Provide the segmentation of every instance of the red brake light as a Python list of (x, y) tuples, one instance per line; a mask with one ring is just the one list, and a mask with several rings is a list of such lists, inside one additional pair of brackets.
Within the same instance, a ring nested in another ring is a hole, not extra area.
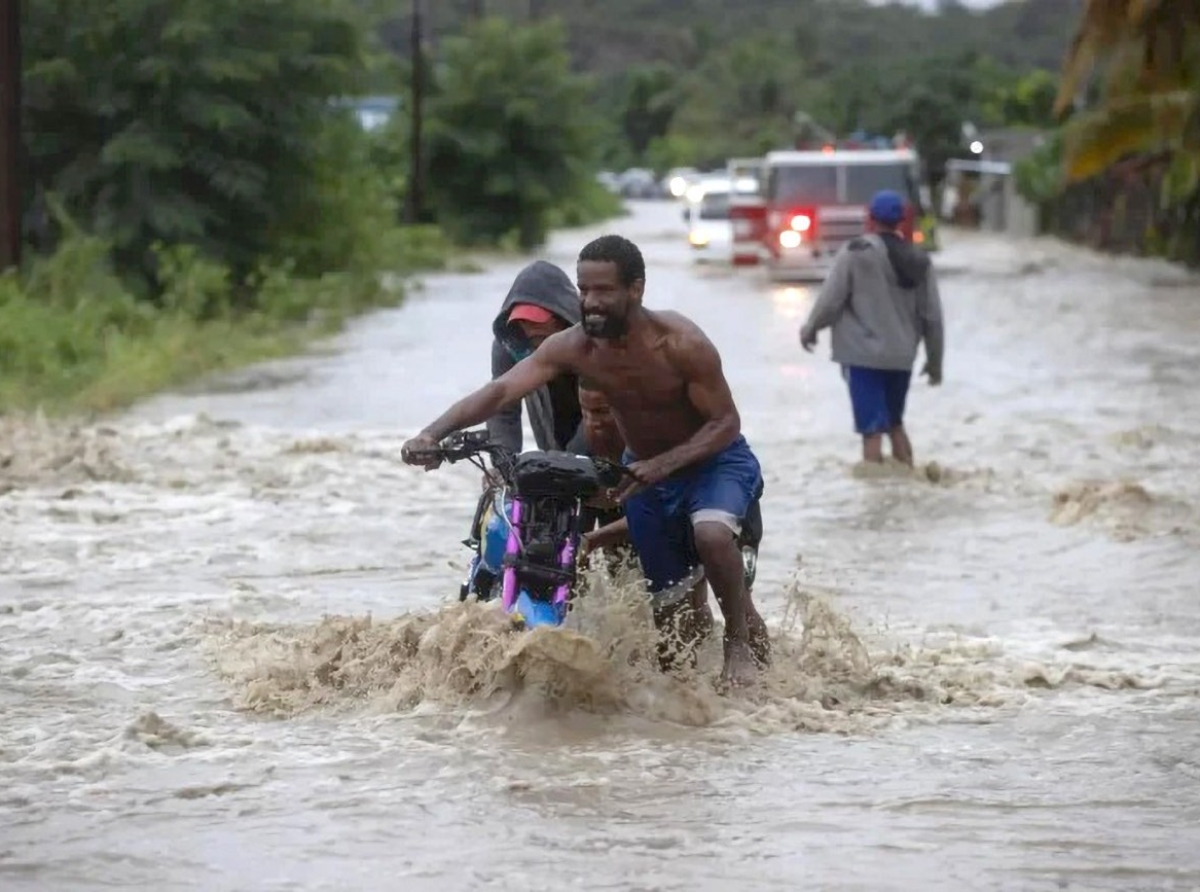
[(807, 207), (789, 209), (779, 214), (775, 225), (779, 245), (785, 248), (797, 248), (805, 242), (812, 243), (816, 236), (817, 221), (815, 208)]

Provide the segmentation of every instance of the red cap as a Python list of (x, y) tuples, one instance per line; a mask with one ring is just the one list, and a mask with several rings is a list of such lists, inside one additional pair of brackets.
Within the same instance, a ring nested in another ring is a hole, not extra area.
[(548, 323), (555, 316), (552, 312), (542, 307), (526, 303), (519, 303), (514, 305), (508, 316), (508, 322), (525, 321), (537, 324)]

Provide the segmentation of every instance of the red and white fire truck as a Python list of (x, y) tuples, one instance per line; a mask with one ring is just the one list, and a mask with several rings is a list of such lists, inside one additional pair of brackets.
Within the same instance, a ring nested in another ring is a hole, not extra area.
[(774, 151), (759, 159), (731, 159), (728, 165), (731, 176), (755, 176), (759, 184), (758, 192), (738, 195), (731, 204), (730, 217), (733, 227), (733, 262), (739, 265), (763, 264), (772, 280), (823, 279), (836, 253), (847, 242), (864, 231), (869, 200), (878, 190), (892, 189), (909, 198), (901, 233), (920, 243), (924, 238), (916, 223), (921, 209), (919, 160), (912, 148), (844, 148), (828, 143), (818, 149)]

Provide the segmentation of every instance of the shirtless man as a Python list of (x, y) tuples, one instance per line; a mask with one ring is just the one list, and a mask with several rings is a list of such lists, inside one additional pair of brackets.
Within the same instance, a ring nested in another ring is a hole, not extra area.
[(453, 432), (476, 425), (565, 371), (587, 378), (608, 398), (616, 424), (627, 447), (624, 458), (632, 476), (617, 490), (628, 520), (630, 542), (635, 548), (652, 593), (660, 593), (688, 579), (699, 561), (726, 620), (724, 679), (737, 685), (752, 682), (757, 666), (769, 662), (769, 645), (765, 626), (746, 589), (737, 537), (751, 504), (760, 496), (763, 483), (759, 463), (740, 432), (740, 420), (716, 348), (698, 326), (679, 313), (644, 309), (645, 265), (638, 247), (620, 236), (608, 235), (587, 244), (577, 258), (577, 280), (583, 311), (583, 322), (548, 338), (533, 354), (459, 402), (402, 447), (402, 459), (431, 470), (441, 464), (434, 451), (438, 441)]

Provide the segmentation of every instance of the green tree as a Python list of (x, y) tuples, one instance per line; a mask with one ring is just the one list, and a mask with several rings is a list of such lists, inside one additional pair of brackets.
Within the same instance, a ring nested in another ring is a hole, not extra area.
[(1060, 193), (1062, 187), (1061, 174), (1061, 155), (1062, 145), (1061, 132), (1056, 132), (1050, 134), (1046, 141), (1029, 155), (1016, 163), (1013, 171), (1017, 189), (1024, 198), (1039, 205), (1046, 203)]
[(754, 155), (789, 144), (793, 115), (806, 104), (810, 92), (803, 65), (786, 34), (772, 34), (735, 41), (718, 51), (685, 80), (683, 100), (673, 122), (671, 136), (703, 147), (704, 156), (696, 160), (706, 164), (723, 164), (727, 157), (749, 153)]
[(390, 246), (384, 236), (397, 227), (403, 193), (388, 175), (393, 171), (379, 162), (372, 151), (377, 141), (363, 133), (357, 120), (349, 113), (334, 116), (314, 135), (312, 148), (314, 163), (303, 188), (287, 198), (285, 225), (272, 237), (271, 258), (285, 261), (301, 274), (314, 275), (329, 271), (375, 271), (388, 268), (393, 259), (385, 255)]
[(918, 88), (907, 97), (902, 114), (897, 121), (910, 135), (920, 154), (930, 186), (936, 192), (946, 175), (946, 165), (949, 160), (961, 154), (963, 147), (962, 127), (963, 117), (958, 107), (942, 93), (926, 88)]
[(623, 135), (636, 159), (644, 160), (649, 146), (666, 135), (679, 104), (678, 73), (668, 66), (662, 64), (634, 68), (627, 74), (624, 109), (621, 116)]
[(31, 177), (39, 188), (54, 194), (85, 229), (112, 243), (120, 267), (153, 281), (157, 262), (154, 244), (191, 244), (242, 274), (283, 237), (301, 210), (311, 210), (310, 186), (321, 162), (318, 138), (330, 114), (329, 99), (353, 91), (365, 65), (358, 15), (332, 0), (30, 0), (25, 33), (25, 125)]
[(1006, 116), (1009, 120), (1020, 124), (1038, 127), (1051, 127), (1054, 121), (1054, 106), (1057, 90), (1057, 86), (1053, 74), (1048, 71), (1039, 69), (1029, 73), (1020, 79), (1013, 93), (1014, 105)]
[(490, 243), (515, 230), (520, 246), (530, 249), (544, 242), (553, 210), (588, 186), (592, 171), (593, 127), (588, 117), (589, 81), (571, 73), (562, 24), (554, 19), (528, 27), (515, 27), (502, 19), (486, 18), (471, 25), (463, 36), (443, 41), (439, 92), (429, 106), (429, 190), (441, 224), (463, 243)]

